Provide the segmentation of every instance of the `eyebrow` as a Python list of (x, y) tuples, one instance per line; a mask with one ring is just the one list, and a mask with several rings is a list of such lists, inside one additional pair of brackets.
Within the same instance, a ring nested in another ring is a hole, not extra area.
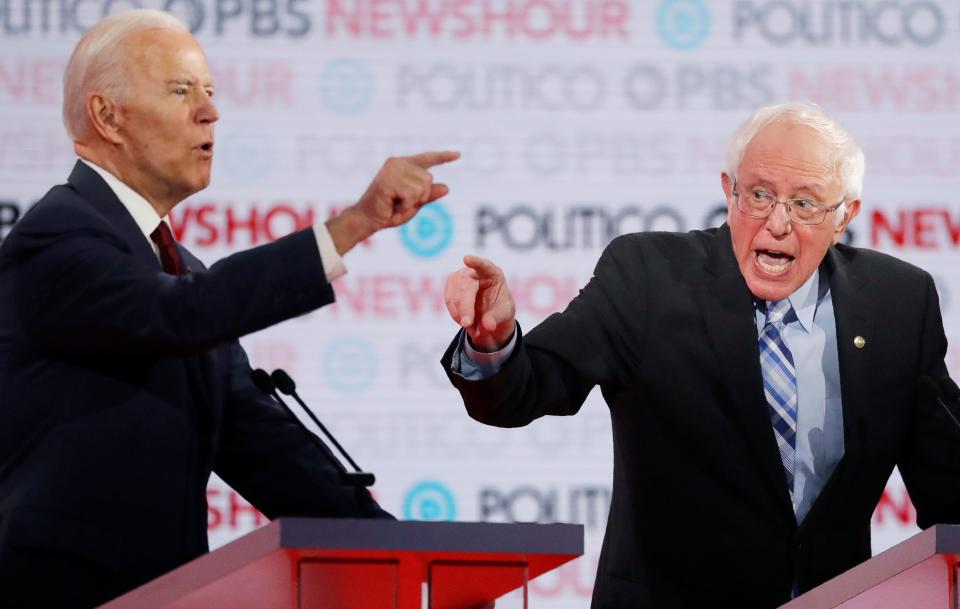
[[(197, 85), (197, 81), (189, 78), (176, 78), (168, 81), (168, 85), (172, 84), (183, 85), (192, 87)], [(212, 81), (207, 81), (202, 85), (204, 89), (205, 88), (214, 88), (214, 85)]]
[[(818, 183), (805, 183), (799, 185), (793, 189), (794, 193), (803, 192), (808, 192), (818, 199), (823, 197), (825, 185)], [(754, 188), (760, 187), (773, 189), (773, 185), (772, 181), (762, 177), (757, 177), (749, 187)], [(745, 181), (745, 185), (750, 183)]]

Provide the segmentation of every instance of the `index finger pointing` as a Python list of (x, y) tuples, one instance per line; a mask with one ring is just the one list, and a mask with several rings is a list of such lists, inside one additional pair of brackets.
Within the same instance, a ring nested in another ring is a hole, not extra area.
[(426, 152), (410, 156), (408, 159), (416, 165), (422, 168), (426, 169), (436, 165), (451, 162), (460, 158), (460, 153), (456, 151), (434, 151), (430, 152)]
[(465, 265), (470, 268), (475, 270), (480, 277), (488, 277), (497, 275), (502, 271), (493, 262), (479, 256), (467, 255), (463, 259)]

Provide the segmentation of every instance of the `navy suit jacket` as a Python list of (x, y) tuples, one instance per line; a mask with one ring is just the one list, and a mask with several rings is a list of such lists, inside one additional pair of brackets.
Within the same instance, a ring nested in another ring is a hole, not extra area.
[[(831, 248), (820, 270), (828, 276), (835, 311), (846, 453), (801, 525), (795, 520), (763, 390), (753, 301), (734, 256), (728, 227), (684, 234), (644, 233), (619, 237), (605, 250), (588, 285), (564, 312), (551, 316), (521, 339), (500, 372), (487, 380), (471, 382), (449, 371), (459, 336), (442, 360), (471, 417), (494, 426), (521, 426), (543, 415), (574, 415), (594, 386), (599, 386), (611, 412), (614, 449), (613, 494), (593, 598), (594, 609), (629, 609), (724, 606), (772, 608), (788, 601), (794, 585), (804, 592), (870, 557), (870, 517), (896, 464), (916, 506), (919, 526), (960, 521), (960, 432), (930, 396), (918, 390), (918, 376), (944, 377), (946, 344), (934, 282), (926, 272), (886, 255), (844, 246)], [(857, 335), (866, 340), (861, 349), (854, 344)]]
[[(213, 470), (270, 518), (285, 515), (328, 517), (388, 517), (365, 490), (357, 492), (338, 485), (336, 472), (300, 427), (250, 383), (250, 365), (236, 338), (333, 302), (333, 289), (325, 277), (313, 232), (309, 229), (226, 258), (207, 269), (181, 247), (185, 262), (193, 271), (180, 279), (164, 273), (149, 243), (107, 184), (87, 166), (78, 162), (66, 184), (55, 187), (15, 225), (0, 248), (0, 606), (84, 607), (100, 603), (208, 551), (205, 488)], [(39, 570), (55, 574), (58, 584), (31, 591), (50, 577)]]

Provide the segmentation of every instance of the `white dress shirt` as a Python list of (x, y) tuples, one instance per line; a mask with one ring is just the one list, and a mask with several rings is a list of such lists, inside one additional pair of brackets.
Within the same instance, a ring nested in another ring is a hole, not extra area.
[[(80, 160), (100, 175), (130, 214), (159, 259), (159, 249), (150, 237), (161, 221), (169, 223), (169, 216), (161, 218), (151, 204), (141, 195), (106, 170), (85, 159)], [(347, 272), (341, 256), (337, 252), (329, 232), (324, 223), (314, 224), (313, 228), (326, 278), (331, 282)]]

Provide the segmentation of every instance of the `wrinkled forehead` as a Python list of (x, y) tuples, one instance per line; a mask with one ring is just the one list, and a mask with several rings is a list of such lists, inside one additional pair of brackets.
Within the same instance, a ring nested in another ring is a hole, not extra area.
[(819, 182), (824, 187), (839, 183), (840, 150), (820, 133), (809, 126), (787, 121), (777, 121), (764, 126), (756, 134), (746, 145), (739, 169), (741, 180), (749, 177), (788, 178), (792, 176), (799, 180)]
[(154, 28), (136, 31), (124, 38), (120, 43), (127, 75), (132, 77), (141, 76), (166, 79), (175, 78), (197, 80), (206, 85), (211, 79), (205, 55), (202, 48), (193, 36), (187, 31)]

